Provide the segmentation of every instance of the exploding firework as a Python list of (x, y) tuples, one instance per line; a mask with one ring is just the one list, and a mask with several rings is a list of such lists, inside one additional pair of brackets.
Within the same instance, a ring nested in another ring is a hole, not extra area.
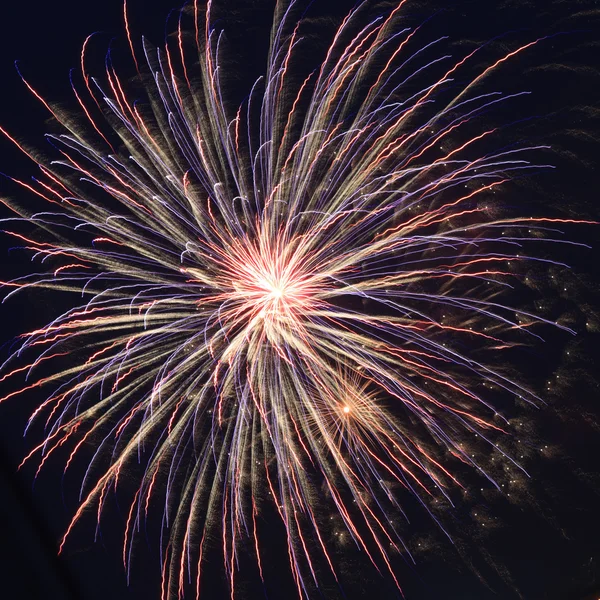
[[(487, 90), (487, 76), (538, 41), (516, 48), (479, 68), (480, 46), (455, 59), (437, 50), (443, 39), (423, 44), (419, 30), (404, 26), (405, 1), (371, 19), (366, 3), (353, 8), (340, 24), (317, 70), (301, 75), (304, 43), (301, 2), (290, 0), (276, 5), (266, 71), (239, 106), (229, 101), (222, 33), (212, 26), (210, 1), (181, 15), (175, 37), (159, 51), (127, 32), (137, 75), (128, 85), (108, 62), (105, 79), (91, 78), (86, 67), (91, 39), (86, 40), (81, 57), (81, 83), (73, 88), (85, 122), (57, 110), (25, 82), (63, 129), (49, 136), (58, 158), (44, 162), (3, 129), (3, 133), (39, 165), (42, 175), (31, 184), (14, 180), (48, 205), (35, 213), (5, 201), (19, 216), (4, 220), (5, 231), (32, 253), (40, 271), (5, 283), (8, 298), (23, 290), (44, 288), (77, 293), (84, 299), (43, 327), (21, 335), (19, 348), (4, 364), (4, 379), (27, 375), (25, 384), (1, 398), (3, 402), (41, 387), (48, 392), (28, 423), (43, 422), (46, 436), (24, 459), (42, 467), (55, 452), (63, 456), (66, 471), (79, 455), (95, 448), (81, 485), (81, 503), (59, 548), (87, 511), (101, 518), (109, 494), (122, 486), (128, 499), (122, 558), (128, 570), (138, 532), (159, 512), (164, 598), (201, 592), (207, 553), (220, 552), (233, 598), (242, 555), (252, 555), (260, 578), (269, 576), (262, 543), (270, 526), (261, 516), (270, 509), (282, 524), (282, 539), (299, 598), (311, 597), (322, 581), (342, 582), (334, 537), (349, 539), (380, 572), (387, 572), (400, 588), (393, 561), (412, 552), (402, 535), (401, 518), (412, 496), (444, 532), (435, 504), (453, 505), (465, 491), (464, 473), (473, 470), (500, 492), (501, 482), (484, 468), (482, 458), (465, 447), (475, 436), (484, 452), (494, 451), (519, 472), (524, 467), (502, 447), (512, 428), (506, 397), (537, 405), (539, 398), (500, 364), (503, 351), (538, 338), (537, 325), (569, 328), (510, 305), (511, 289), (519, 284), (524, 264), (545, 259), (526, 256), (523, 247), (530, 238), (551, 240), (558, 219), (503, 215), (496, 197), (504, 184), (537, 166), (529, 161), (543, 146), (506, 146), (495, 152), (481, 151), (497, 130), (481, 126), (483, 114), (521, 95)], [(134, 101), (130, 87), (145, 91), (145, 102)], [(77, 351), (66, 369), (62, 360)]]

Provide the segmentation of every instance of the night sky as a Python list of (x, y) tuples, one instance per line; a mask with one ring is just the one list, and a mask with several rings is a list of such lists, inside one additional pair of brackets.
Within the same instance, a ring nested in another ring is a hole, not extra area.
[[(515, 600), (594, 600), (600, 597), (600, 406), (600, 302), (600, 229), (592, 226), (565, 227), (566, 237), (594, 247), (551, 250), (573, 267), (561, 280), (569, 289), (549, 310), (577, 314), (577, 338), (548, 332), (547, 343), (519, 357), (527, 379), (543, 388), (547, 379), (560, 372), (570, 375), (565, 383), (548, 393), (548, 407), (524, 416), (535, 424), (535, 442), (550, 450), (526, 466), (532, 477), (528, 501), (521, 506), (497, 500), (487, 508), (498, 525), (489, 534), (466, 534), (472, 541), (459, 551), (433, 532), (430, 520), (413, 523), (428, 543), (416, 566), (399, 565), (399, 575), (407, 600)], [(559, 168), (531, 176), (516, 198), (525, 211), (578, 218), (600, 218), (599, 202), (600, 54), (600, 2), (592, 0), (566, 2), (493, 0), (447, 4), (448, 12), (436, 12), (444, 3), (422, 2), (407, 10), (423, 17), (435, 15), (423, 40), (443, 32), (452, 38), (485, 40), (507, 32), (513, 44), (564, 31), (498, 76), (496, 88), (530, 89), (533, 98), (517, 108), (520, 116), (534, 118), (515, 127), (518, 133), (556, 149), (548, 160)], [(123, 516), (116, 501), (109, 506), (96, 544), (93, 519), (84, 519), (68, 543), (64, 556), (57, 557), (58, 542), (77, 507), (78, 479), (76, 472), (62, 480), (61, 464), (51, 461), (32, 487), (35, 466), (17, 472), (17, 465), (38, 440), (21, 437), (25, 420), (43, 398), (38, 391), (0, 405), (0, 582), (0, 598), (32, 600), (150, 599), (159, 597), (158, 547), (141, 539), (128, 588), (120, 559)], [(68, 74), (78, 63), (81, 46), (90, 32), (104, 32), (96, 43), (96, 62), (101, 68), (104, 51), (113, 40), (115, 63), (129, 71), (120, 0), (4, 2), (0, 11), (0, 125), (30, 144), (43, 147), (48, 113), (26, 90), (13, 66), (16, 59), (24, 75), (51, 101), (72, 103)], [(230, 45), (244, 54), (248, 81), (260, 74), (266, 50), (272, 3), (265, 0), (237, 0), (237, 4), (254, 9), (233, 11)], [(0, 356), (5, 359), (15, 335), (50, 321), (69, 306), (69, 299), (54, 292), (27, 296), (0, 306)], [(171, 0), (130, 0), (133, 30), (159, 45), (163, 41), (168, 13), (179, 6)], [(397, 598), (397, 593), (350, 552), (345, 568), (351, 583), (345, 590), (347, 598)], [(274, 532), (270, 553), (275, 569), (283, 573), (268, 584), (269, 600), (286, 600), (295, 590), (286, 577), (287, 557)], [(4, 139), (0, 139), (0, 172), (27, 180), (36, 168)], [(9, 250), (12, 242), (0, 238), (1, 280), (24, 274), (30, 267), (25, 254)], [(343, 15), (351, 3), (316, 0), (310, 12), (327, 30), (329, 17)], [(227, 597), (220, 576), (222, 565), (216, 556), (208, 566), (208, 600)], [(0, 177), (0, 195), (28, 201), (23, 190)], [(264, 598), (261, 587), (249, 582), (244, 598)], [(556, 296), (556, 289), (540, 287), (540, 298)], [(234, 7), (232, 0), (219, 4)]]

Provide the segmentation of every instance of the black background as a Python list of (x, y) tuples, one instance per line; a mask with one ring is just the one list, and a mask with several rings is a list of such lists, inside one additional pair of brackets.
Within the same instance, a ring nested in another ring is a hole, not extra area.
[[(540, 497), (537, 504), (521, 508), (500, 504), (494, 508), (503, 525), (485, 543), (497, 566), (486, 571), (488, 587), (458, 561), (452, 548), (436, 545), (437, 551), (421, 557), (416, 568), (403, 570), (401, 580), (408, 600), (474, 600), (524, 598), (528, 600), (590, 600), (600, 597), (600, 485), (596, 476), (599, 452), (597, 371), (600, 343), (593, 322), (597, 300), (600, 235), (593, 226), (567, 229), (568, 237), (597, 247), (591, 250), (567, 251), (577, 282), (573, 284), (575, 299), (591, 322), (582, 328), (573, 349), (572, 368), (583, 375), (563, 390), (540, 416), (541, 432), (555, 450), (552, 458), (534, 463), (532, 489)], [(499, 84), (533, 90), (535, 101), (528, 108), (542, 123), (531, 134), (554, 145), (556, 172), (538, 175), (534, 202), (546, 203), (551, 214), (564, 210), (575, 217), (598, 214), (597, 125), (592, 107), (598, 110), (600, 94), (600, 51), (598, 47), (598, 2), (493, 2), (456, 4), (432, 25), (432, 30), (484, 40), (511, 31), (513, 40), (527, 41), (550, 32), (565, 31), (500, 78)], [(122, 523), (117, 511), (103, 522), (102, 539), (94, 543), (93, 523), (89, 521), (74, 534), (63, 557), (56, 556), (57, 541), (76, 508), (76, 478), (62, 480), (59, 465), (49, 465), (32, 490), (33, 470), (16, 473), (16, 466), (36, 441), (22, 438), (23, 424), (40, 398), (34, 394), (0, 405), (0, 597), (32, 599), (159, 598), (157, 549), (142, 548), (128, 588), (117, 548)], [(0, 125), (32, 145), (42, 145), (48, 113), (24, 88), (13, 64), (17, 59), (23, 73), (47, 99), (70, 102), (68, 70), (78, 66), (79, 52), (88, 33), (101, 31), (95, 50), (100, 56), (113, 39), (115, 55), (127, 57), (120, 0), (91, 3), (66, 0), (51, 3), (35, 1), (5, 4), (0, 10)], [(222, 2), (233, 14), (232, 46), (242, 52), (249, 80), (260, 73), (272, 4), (262, 1)], [(2, 356), (16, 334), (44, 323), (66, 306), (65, 299), (51, 295), (39, 295), (0, 306)], [(130, 0), (134, 36), (142, 33), (157, 45), (164, 39), (165, 21), (176, 5), (170, 0), (147, 2)], [(36, 168), (9, 143), (0, 139), (0, 171), (26, 179)], [(18, 253), (7, 251), (11, 244), (4, 239), (1, 246), (2, 280), (27, 272), (28, 262)], [(367, 572), (364, 587), (347, 591), (348, 598), (392, 598), (392, 591)], [(562, 352), (541, 349), (527, 369), (540, 369), (539, 378), (546, 376), (545, 361), (561, 361)], [(317, 0), (313, 14), (343, 14), (344, 5)], [(27, 200), (22, 191), (2, 177), (0, 194)], [(286, 599), (291, 591), (284, 582), (268, 589), (271, 600)], [(434, 14), (439, 5), (424, 3), (418, 10)], [(208, 589), (206, 598), (222, 598), (216, 586)], [(558, 64), (566, 67), (533, 71), (533, 66)], [(562, 349), (572, 343), (560, 338), (555, 342)], [(283, 550), (280, 569), (286, 570), (287, 559)], [(208, 569), (220, 570), (217, 560)], [(123, 69), (132, 69), (123, 58)]]

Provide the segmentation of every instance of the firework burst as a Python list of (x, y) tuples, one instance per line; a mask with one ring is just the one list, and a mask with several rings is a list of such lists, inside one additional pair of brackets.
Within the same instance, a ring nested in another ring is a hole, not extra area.
[[(138, 81), (127, 85), (109, 62), (103, 82), (87, 74), (88, 37), (81, 58), (81, 85), (73, 87), (87, 124), (80, 124), (48, 103), (26, 82), (63, 129), (49, 136), (59, 158), (43, 162), (2, 129), (3, 133), (38, 164), (42, 175), (31, 184), (16, 181), (48, 205), (37, 213), (4, 201), (20, 216), (4, 220), (6, 231), (31, 251), (41, 271), (3, 284), (9, 297), (24, 289), (47, 288), (79, 293), (84, 300), (44, 327), (21, 335), (19, 349), (4, 363), (5, 378), (26, 375), (28, 381), (1, 401), (43, 386), (48, 393), (29, 421), (43, 421), (47, 435), (22, 461), (38, 461), (40, 469), (56, 451), (68, 469), (83, 448), (95, 448), (81, 487), (81, 503), (60, 546), (87, 511), (101, 517), (109, 493), (122, 484), (129, 496), (122, 557), (128, 569), (137, 533), (160, 506), (163, 597), (178, 598), (192, 590), (200, 597), (205, 554), (220, 547), (233, 598), (241, 553), (252, 554), (261, 577), (268, 571), (262, 555), (262, 509), (270, 504), (281, 520), (289, 564), (300, 598), (312, 596), (322, 580), (339, 580), (339, 567), (322, 511), (335, 512), (337, 526), (378, 569), (396, 580), (394, 555), (411, 555), (396, 519), (409, 495), (415, 497), (443, 531), (444, 525), (432, 507), (437, 500), (451, 505), (465, 488), (460, 474), (470, 467), (500, 491), (500, 484), (463, 444), (473, 436), (523, 470), (501, 447), (512, 425), (494, 399), (516, 397), (535, 404), (539, 398), (497, 364), (501, 352), (537, 336), (536, 326), (547, 320), (505, 304), (526, 260), (522, 247), (528, 238), (552, 231), (559, 219), (499, 216), (494, 195), (506, 181), (535, 167), (527, 157), (542, 147), (510, 146), (489, 154), (477, 150), (496, 130), (478, 129), (482, 114), (516, 96), (486, 90), (482, 83), (496, 69), (537, 41), (515, 49), (474, 72), (481, 47), (457, 58), (435, 52), (442, 39), (422, 46), (417, 31), (404, 26), (405, 2), (371, 20), (363, 3), (344, 17), (318, 69), (298, 78), (303, 42), (300, 2), (290, 0), (276, 5), (266, 72), (239, 108), (227, 99), (221, 33), (211, 26), (211, 1), (181, 16), (175, 36), (161, 51), (137, 42), (126, 25)], [(37, 368), (76, 350), (72, 364), (36, 380)], [(134, 102), (127, 86), (145, 89), (146, 102)]]

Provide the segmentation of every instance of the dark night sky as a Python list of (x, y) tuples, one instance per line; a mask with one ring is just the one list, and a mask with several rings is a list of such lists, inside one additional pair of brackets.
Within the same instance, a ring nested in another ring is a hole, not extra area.
[[(600, 449), (599, 375), (600, 341), (598, 334), (583, 327), (575, 345), (577, 359), (572, 366), (586, 374), (566, 388), (540, 416), (542, 434), (554, 449), (553, 457), (531, 465), (532, 487), (538, 503), (522, 508), (500, 504), (492, 508), (503, 524), (484, 544), (497, 565), (506, 565), (511, 576), (481, 566), (491, 585), (485, 587), (448, 547), (438, 543), (436, 552), (420, 557), (417, 567), (400, 572), (407, 600), (511, 600), (519, 597), (516, 588), (526, 600), (591, 600), (600, 597), (600, 477), (596, 474)], [(76, 600), (107, 598), (129, 600), (158, 598), (156, 548), (141, 547), (131, 587), (127, 588), (119, 557), (120, 518), (115, 506), (104, 524), (102, 541), (93, 544), (93, 523), (85, 520), (71, 540), (64, 557), (56, 557), (57, 541), (76, 508), (76, 476), (62, 480), (59, 465), (49, 466), (32, 491), (33, 470), (16, 473), (16, 466), (36, 440), (22, 438), (23, 423), (40, 398), (34, 395), (0, 406), (0, 576), (4, 589), (21, 591), (0, 592), (0, 598)], [(533, 91), (536, 101), (524, 113), (541, 116), (539, 126), (528, 129), (539, 139), (547, 138), (561, 150), (554, 160), (558, 172), (539, 175), (536, 202), (546, 202), (551, 214), (566, 206), (578, 216), (599, 215), (598, 124), (590, 110), (571, 110), (576, 107), (600, 106), (600, 53), (599, 18), (591, 16), (567, 20), (567, 15), (600, 8), (600, 1), (565, 2), (488, 0), (462, 4), (431, 27), (457, 37), (464, 35), (485, 39), (514, 30), (512, 40), (521, 41), (562, 30), (568, 32), (532, 55), (529, 63), (517, 63), (516, 69), (562, 61), (569, 68), (548, 70), (516, 85)], [(125, 55), (121, 0), (30, 2), (4, 2), (0, 14), (0, 125), (33, 144), (42, 144), (47, 114), (25, 89), (12, 65), (17, 59), (23, 72), (48, 99), (70, 99), (68, 70), (77, 66), (82, 43), (89, 32), (105, 31), (104, 42), (96, 42), (99, 55), (113, 37), (117, 54)], [(24, 330), (42, 324), (66, 306), (64, 299), (49, 295), (0, 306), (2, 358), (12, 339)], [(569, 261), (579, 278), (576, 303), (598, 308), (600, 242), (593, 250), (569, 251)], [(156, 43), (162, 42), (167, 14), (178, 5), (172, 0), (130, 0), (134, 29)], [(0, 143), (0, 172), (26, 178), (35, 168), (3, 139)], [(268, 31), (269, 1), (236, 0), (257, 7), (248, 23), (250, 40)], [(377, 578), (365, 571), (363, 591), (348, 590), (348, 598), (395, 598)], [(3, 280), (27, 272), (28, 262), (7, 251), (9, 242), (0, 241)], [(531, 360), (532, 377), (544, 379), (548, 363), (560, 361), (560, 352), (542, 348)], [(568, 236), (591, 245), (600, 238), (595, 228), (583, 227), (567, 230)], [(261, 55), (257, 44), (245, 45), (245, 58), (259, 74)], [(269, 600), (285, 600), (288, 587), (271, 585)], [(25, 196), (2, 177), (0, 195)], [(328, 0), (315, 0), (315, 15), (321, 2), (341, 14)], [(550, 341), (563, 349), (568, 342), (560, 338)], [(515, 83), (509, 73), (499, 85)], [(240, 30), (231, 40), (243, 39)], [(214, 571), (221, 566), (215, 558)]]

